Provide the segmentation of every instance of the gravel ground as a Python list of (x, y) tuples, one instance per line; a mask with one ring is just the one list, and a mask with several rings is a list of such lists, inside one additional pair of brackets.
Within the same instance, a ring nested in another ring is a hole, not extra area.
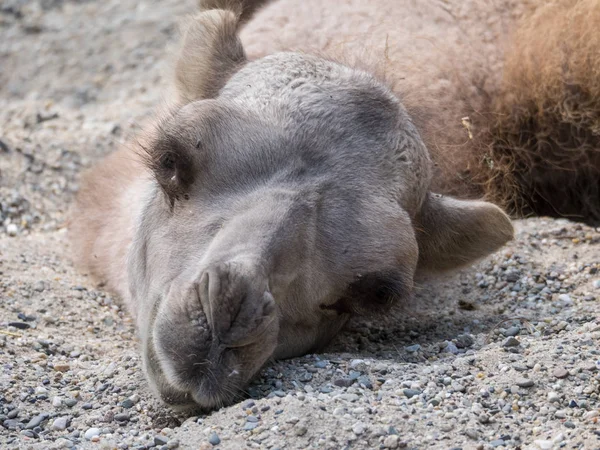
[(0, 448), (309, 448), (532, 448), (600, 448), (600, 231), (563, 220), (533, 219), (517, 222), (517, 239), (487, 261), (445, 279), (423, 280), (414, 301), (384, 317), (353, 321), (325, 353), (269, 364), (247, 391), (247, 400), (209, 414), (190, 417), (165, 409), (150, 393), (142, 375), (132, 321), (116, 300), (71, 266), (65, 232), (65, 214), (82, 170), (122, 142), (161, 102), (168, 75), (166, 46), (175, 39), (176, 18), (193, 10), (194, 2), (178, 0), (148, 1), (3, 0), (0, 4), (0, 300)]

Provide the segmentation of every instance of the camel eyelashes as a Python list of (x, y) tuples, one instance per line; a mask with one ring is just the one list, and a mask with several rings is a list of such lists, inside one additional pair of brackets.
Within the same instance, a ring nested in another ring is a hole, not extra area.
[(162, 189), (168, 200), (172, 208), (176, 200), (185, 199), (189, 198), (189, 189), (194, 181), (194, 162), (192, 157), (184, 147), (172, 136), (163, 136), (157, 140), (153, 146), (146, 150), (146, 164), (153, 174), (155, 179)]

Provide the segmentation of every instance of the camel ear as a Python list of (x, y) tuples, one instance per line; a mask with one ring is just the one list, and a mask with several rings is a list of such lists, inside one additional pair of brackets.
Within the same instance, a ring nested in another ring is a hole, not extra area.
[(182, 46), (176, 63), (175, 78), (178, 95), (181, 103), (187, 103), (197, 100), (216, 97), (231, 75), (241, 67), (246, 61), (246, 56), (242, 45), (237, 34), (239, 19), (235, 12), (223, 10), (207, 10), (193, 17), (184, 33)]
[(471, 263), (497, 250), (514, 236), (514, 229), (508, 216), (498, 207), (488, 202), (459, 200), (430, 193), (424, 203), (417, 221), (417, 238), (419, 249), (419, 258), (418, 269), (428, 271), (442, 271), (457, 268)]

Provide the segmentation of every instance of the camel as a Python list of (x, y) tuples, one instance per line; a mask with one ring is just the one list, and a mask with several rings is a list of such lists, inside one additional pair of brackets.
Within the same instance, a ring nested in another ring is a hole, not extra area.
[[(599, 5), (591, 1), (535, 1), (453, 2), (397, 0), (345, 0), (338, 2), (278, 0), (270, 1), (202, 1), (200, 11), (188, 20), (175, 66), (173, 103), (132, 142), (95, 165), (84, 175), (71, 218), (70, 234), (77, 263), (121, 297), (135, 320), (146, 375), (153, 392), (174, 409), (213, 408), (235, 400), (255, 374), (271, 359), (292, 357), (323, 349), (353, 315), (376, 313), (410, 298), (418, 274), (448, 271), (471, 264), (497, 250), (513, 237), (513, 224), (503, 208), (514, 214), (545, 213), (550, 206), (560, 209), (574, 188), (598, 176), (597, 135), (578, 118), (578, 134), (566, 125), (560, 141), (551, 126), (560, 108), (545, 116), (535, 109), (557, 99), (566, 88), (557, 82), (556, 63), (576, 80), (592, 61), (579, 54), (599, 48), (597, 34), (566, 63), (556, 54), (583, 45), (577, 38), (594, 29), (592, 23), (554, 33), (550, 27), (587, 17), (600, 23)], [(557, 165), (559, 143), (569, 142), (589, 164), (584, 166)], [(598, 218), (588, 198), (573, 206), (584, 221)], [(541, 204), (535, 198), (562, 186), (567, 193), (555, 202)], [(551, 169), (527, 166), (529, 159), (556, 156)], [(545, 132), (544, 145), (519, 134)], [(578, 182), (563, 181), (562, 171), (574, 171)], [(537, 48), (550, 52), (544, 61), (531, 52)], [(589, 96), (600, 83), (587, 77)], [(588, 183), (588, 195), (597, 195), (598, 184)], [(527, 147), (527, 157), (510, 151)], [(551, 47), (560, 40), (562, 50)]]

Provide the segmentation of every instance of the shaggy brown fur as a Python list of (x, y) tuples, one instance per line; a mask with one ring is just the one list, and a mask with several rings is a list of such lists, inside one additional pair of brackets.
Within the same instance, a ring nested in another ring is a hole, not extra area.
[(592, 223), (600, 223), (600, 32), (600, 2), (593, 0), (565, 0), (542, 6), (533, 14), (522, 21), (507, 50), (501, 89), (498, 95), (490, 101), (492, 114), (488, 115), (487, 130), (480, 136), (478, 151), (471, 156), (472, 182), (481, 185), (488, 198), (504, 206), (517, 215), (535, 214), (567, 217)]
[(600, 63), (600, 3), (594, 0), (494, 0), (442, 3), (433, 0), (394, 2), (386, 0), (348, 0), (333, 2), (280, 0), (264, 7), (242, 32), (242, 40), (250, 57), (258, 57), (280, 50), (299, 50), (353, 61), (384, 79), (400, 97), (414, 119), (437, 166), (434, 184), (440, 192), (471, 198), (484, 196), (507, 209), (516, 217), (534, 214), (566, 217), (591, 223), (600, 223), (600, 145), (599, 141)]

